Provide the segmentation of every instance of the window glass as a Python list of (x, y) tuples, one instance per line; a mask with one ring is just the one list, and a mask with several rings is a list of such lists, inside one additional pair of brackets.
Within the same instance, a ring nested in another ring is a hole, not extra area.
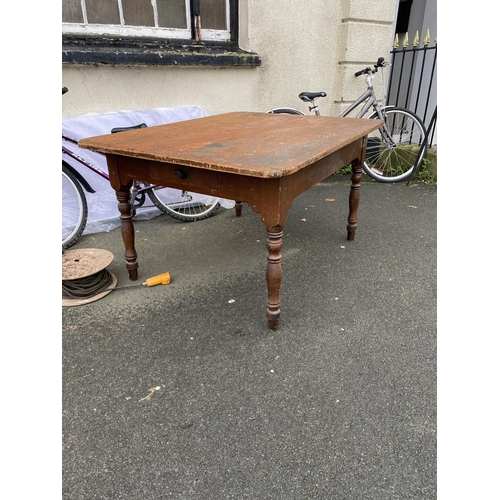
[(225, 30), (227, 29), (226, 20), (226, 0), (200, 0), (201, 28), (204, 29)]
[(188, 29), (186, 13), (186, 4), (185, 0), (157, 0), (158, 18), (158, 25), (161, 27), (184, 29)]
[(117, 0), (85, 0), (87, 15), (87, 20), (89, 24), (120, 24), (120, 16)]
[(62, 4), (62, 22), (77, 23), (84, 23), (83, 15), (81, 7), (81, 0), (65, 0)]
[(153, 7), (151, 0), (121, 0), (122, 2), (123, 17), (125, 25), (136, 26), (155, 26)]

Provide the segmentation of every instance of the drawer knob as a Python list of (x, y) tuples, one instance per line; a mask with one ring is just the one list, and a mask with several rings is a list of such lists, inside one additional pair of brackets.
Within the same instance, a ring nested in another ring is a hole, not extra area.
[(183, 168), (179, 168), (174, 170), (174, 174), (181, 179), (186, 179), (188, 175), (187, 171)]

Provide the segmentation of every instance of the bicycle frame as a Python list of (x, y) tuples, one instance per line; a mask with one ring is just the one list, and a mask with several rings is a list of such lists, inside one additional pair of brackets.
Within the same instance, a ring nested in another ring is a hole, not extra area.
[[(74, 152), (63, 145), (62, 146), (62, 153), (67, 155), (97, 174), (104, 178), (104, 179), (109, 180), (109, 175), (105, 172), (93, 164), (88, 161), (84, 159)], [(77, 177), (86, 191), (90, 192), (94, 192), (94, 191), (88, 182), (75, 168), (70, 165), (68, 165), (72, 171)], [(66, 135), (62, 134), (62, 139), (76, 145), (78, 144), (78, 141)]]
[[(374, 75), (367, 75), (366, 81), (368, 89), (354, 101), (345, 111), (340, 114), (340, 117), (346, 117), (355, 109), (365, 101), (366, 101), (356, 117), (361, 118), (365, 116), (372, 106), (376, 112), (380, 119), (384, 119), (380, 108), (385, 107), (385, 97), (383, 103), (379, 106), (372, 84), (372, 82)], [(320, 116), (319, 108), (315, 100), (309, 110), (314, 112), (317, 116)]]
[[(368, 87), (366, 91), (356, 99), (354, 103), (349, 106), (340, 116), (345, 117), (347, 116), (362, 103), (366, 100), (366, 101), (356, 117), (359, 118), (363, 118), (372, 107), (377, 114), (378, 118), (384, 121), (384, 116), (381, 109), (393, 108), (395, 106), (385, 106), (385, 95), (381, 106), (378, 102), (373, 88), (372, 81), (375, 75), (369, 74), (366, 78), (367, 85)], [(386, 140), (392, 144), (394, 144), (390, 134), (384, 124), (380, 130), (385, 137)]]
[[(108, 173), (102, 170), (93, 164), (79, 156), (74, 152), (63, 145), (62, 148), (62, 153), (66, 154), (103, 178), (109, 181), (110, 178)], [(86, 179), (75, 169), (69, 164), (70, 169), (77, 177), (86, 191), (93, 193), (94, 191)], [(131, 196), (136, 196), (157, 187), (157, 185), (150, 185), (145, 188), (137, 189), (134, 182), (131, 192)], [(62, 139), (77, 145), (78, 141), (66, 135), (62, 134)]]
[[(386, 109), (394, 106), (389, 106), (379, 105), (371, 82), (373, 78), (373, 75), (368, 75), (366, 79), (368, 86), (367, 90), (354, 101), (345, 111), (340, 114), (340, 117), (347, 117), (348, 115), (365, 101), (366, 101), (356, 116), (358, 118), (363, 118), (372, 107), (377, 114), (379, 119), (383, 120), (384, 118), (382, 111), (382, 106)], [(310, 107), (309, 110), (314, 112), (317, 116), (320, 116), (320, 110), (315, 100)], [(393, 144), (392, 139), (385, 126), (385, 124), (381, 129), (381, 133), (384, 134), (386, 140)]]
[(380, 110), (380, 106), (378, 105), (376, 97), (373, 90), (373, 87), (369, 87), (362, 95), (357, 98), (355, 102), (348, 107), (340, 116), (345, 117), (348, 115), (362, 103), (366, 100), (366, 102), (361, 109), (357, 115), (357, 118), (362, 118), (369, 110), (373, 106), (382, 120), (382, 116)]

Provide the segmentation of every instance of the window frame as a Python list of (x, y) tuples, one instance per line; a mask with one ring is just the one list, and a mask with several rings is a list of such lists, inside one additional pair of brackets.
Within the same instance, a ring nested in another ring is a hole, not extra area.
[(188, 66), (260, 66), (261, 60), (258, 54), (241, 49), (238, 45), (239, 27), (239, 0), (229, 0), (229, 39), (224, 40), (210, 39), (203, 39), (204, 30), (202, 25), (201, 36), (197, 35), (195, 19), (197, 0), (190, 0), (191, 12), (191, 38), (140, 36), (133, 36), (117, 33), (98, 33), (62, 32), (62, 64), (123, 65), (140, 65), (153, 66), (157, 65)]

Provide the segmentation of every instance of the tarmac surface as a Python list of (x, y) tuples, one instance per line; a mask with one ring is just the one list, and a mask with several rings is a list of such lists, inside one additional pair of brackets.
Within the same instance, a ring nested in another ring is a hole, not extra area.
[(106, 268), (118, 278), (118, 287), (139, 284), (147, 278), (169, 271), (172, 281), (168, 286), (117, 288), (103, 298), (86, 305), (62, 308), (62, 497), (66, 500), (255, 499), (435, 499), (437, 483), (436, 388), (437, 282), (437, 186), (418, 183), (385, 185), (362, 178), (358, 226), (355, 241), (346, 241), (350, 176), (333, 176), (295, 199), (285, 226), (282, 252), (281, 319), (278, 331), (268, 331), (266, 315), (266, 236), (260, 217), (244, 204), (241, 219), (231, 210), (222, 209), (210, 219), (187, 224), (163, 215), (148, 221), (135, 222), (140, 281), (128, 280), (120, 230), (83, 236), (72, 249), (95, 248), (111, 251), (115, 260)]

